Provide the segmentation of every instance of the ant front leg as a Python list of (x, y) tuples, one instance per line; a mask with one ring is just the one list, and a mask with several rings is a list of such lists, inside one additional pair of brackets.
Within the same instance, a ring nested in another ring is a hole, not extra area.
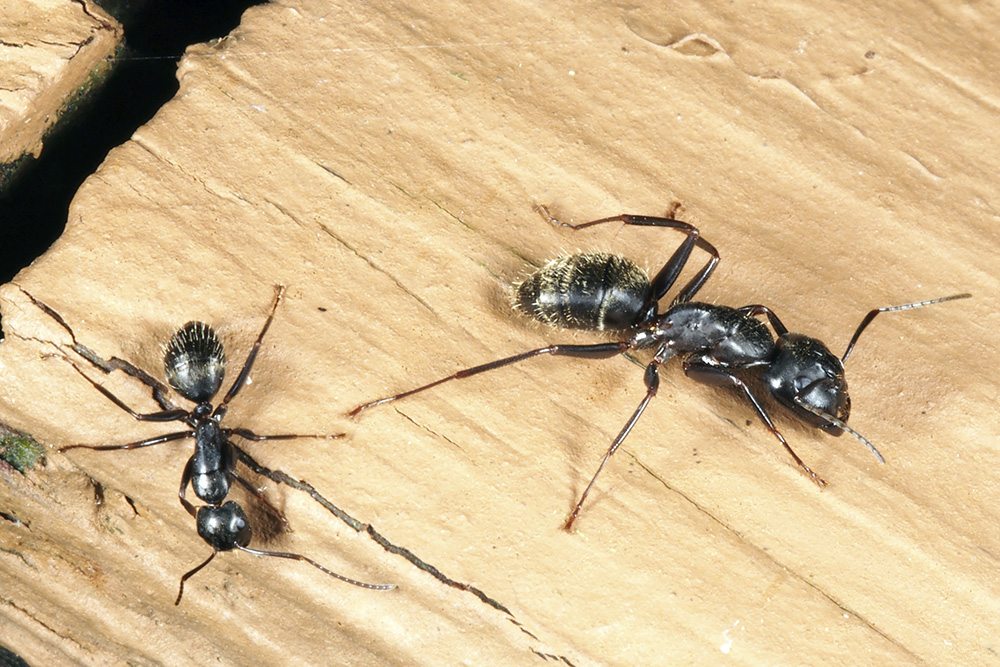
[[(682, 288), (673, 302), (674, 304), (690, 301), (708, 279), (721, 258), (715, 247), (701, 237), (698, 229), (691, 224), (669, 217), (660, 217), (623, 214), (574, 225), (560, 221), (552, 215), (545, 206), (539, 205), (534, 208), (552, 224), (576, 230), (611, 222), (620, 222), (626, 225), (660, 227), (673, 229), (683, 232), (687, 237), (653, 278), (651, 282), (654, 302), (660, 300), (673, 285), (688, 260), (695, 245), (710, 254), (708, 261), (690, 281)], [(676, 203), (670, 213), (671, 217), (681, 206)]]
[(188, 459), (183, 472), (178, 495), (180, 502), (187, 512), (193, 517), (197, 518), (197, 512), (195, 508), (186, 498), (186, 491), (193, 475), (193, 466), (194, 456)]
[[(339, 509), (316, 492), (314, 488), (303, 480), (295, 480), (282, 472), (270, 470), (257, 462), (248, 454), (229, 440), (230, 436), (235, 435), (250, 441), (288, 440), (305, 438), (326, 439), (330, 440), (344, 437), (346, 433), (326, 434), (291, 434), (261, 435), (244, 428), (222, 429), (223, 436), (237, 457), (254, 472), (279, 483), (284, 483), (311, 494), (318, 502), (341, 518)], [(256, 487), (233, 471), (232, 477), (254, 495), (277, 516), (288, 531), (288, 523), (284, 514), (269, 501), (263, 493), (261, 489)]]
[(773, 422), (761, 404), (742, 379), (726, 368), (708, 363), (697, 355), (689, 355), (684, 361), (683, 368), (686, 375), (695, 381), (705, 384), (719, 386), (734, 386), (740, 388), (753, 406), (758, 416), (770, 432), (776, 437), (800, 468), (805, 471), (816, 484), (822, 488), (828, 484), (820, 476), (810, 469), (794, 451), (781, 433), (775, 426)]

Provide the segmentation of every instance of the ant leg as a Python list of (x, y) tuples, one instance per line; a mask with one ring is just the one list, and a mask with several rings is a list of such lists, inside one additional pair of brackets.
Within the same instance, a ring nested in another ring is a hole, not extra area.
[(461, 379), (520, 362), (533, 357), (547, 354), (580, 358), (601, 359), (614, 357), (632, 348), (633, 344), (629, 342), (604, 343), (585, 345), (553, 345), (529, 351), (477, 366), (465, 369), (430, 383), (405, 392), (366, 403), (356, 407), (347, 414), (352, 418), (370, 408), (404, 398), (452, 380)]
[[(35, 297), (29, 292), (19, 285), (14, 285), (36, 306), (63, 328), (69, 335), (72, 341), (70, 348), (93, 365), (108, 374), (112, 370), (103, 359), (93, 351), (79, 343), (76, 338), (75, 333), (62, 316), (49, 306)], [(56, 347), (62, 347), (54, 343), (50, 343)]]
[(147, 372), (129, 362), (116, 357), (112, 357), (105, 362), (109, 369), (104, 372), (117, 369), (138, 380), (149, 387), (152, 391), (153, 398), (161, 407), (165, 411), (172, 410), (176, 410), (177, 406), (172, 403), (168, 397), (170, 391), (168, 387), (156, 379)]
[(136, 449), (155, 445), (170, 441), (193, 437), (196, 433), (193, 431), (183, 431), (154, 437), (147, 439), (121, 445), (108, 445), (102, 446), (80, 445), (73, 445), (62, 447), (57, 450), (60, 454), (72, 449), (87, 449), (99, 451), (124, 450)]
[[(229, 436), (235, 435), (250, 441), (286, 440), (303, 438), (332, 439), (344, 437), (345, 433), (322, 435), (290, 434), (268, 435), (261, 435), (244, 428), (222, 429), (223, 435), (237, 454), (253, 471), (277, 482), (288, 484), (300, 490), (308, 492), (330, 511), (339, 510), (323, 498), (309, 485), (303, 481), (296, 481), (289, 477), (285, 479), (279, 478), (285, 475), (279, 471), (272, 471), (262, 466), (234, 444), (228, 441)], [(234, 472), (232, 476), (276, 515), (288, 531), (288, 522), (283, 513), (270, 502), (260, 489), (238, 475)], [(246, 458), (252, 461), (253, 465), (247, 462)], [(297, 487), (295, 483), (303, 485)]]
[(275, 285), (275, 298), (270, 313), (250, 351), (242, 369), (240, 373), (227, 393), (221, 402), (220, 407), (228, 404), (239, 392), (245, 384), (260, 349), (262, 341), (272, 322), (277, 308), (282, 300), (286, 289), (284, 285)]
[(189, 412), (182, 409), (176, 408), (150, 413), (138, 413), (126, 404), (113, 393), (95, 381), (86, 374), (71, 360), (64, 356), (60, 357), (65, 361), (79, 374), (96, 389), (120, 408), (130, 414), (134, 419), (142, 421), (148, 421), (161, 422), (182, 420), (189, 416)]
[(218, 552), (214, 551), (205, 561), (182, 576), (180, 582), (179, 592), (175, 602), (175, 606), (178, 606), (181, 600), (183, 593), (185, 581), (209, 564)]
[(269, 556), (303, 561), (308, 563), (325, 573), (343, 582), (360, 587), (373, 590), (390, 590), (396, 587), (392, 584), (372, 584), (354, 580), (334, 572), (315, 561), (303, 555), (291, 553), (266, 551), (258, 550), (236, 544), (236, 548), (248, 553), (259, 556)]
[(766, 315), (771, 325), (778, 337), (788, 334), (788, 330), (773, 311), (767, 307), (759, 304), (746, 306), (738, 309), (739, 313), (755, 317), (762, 315)]
[(154, 398), (165, 411), (176, 409), (166, 396), (170, 393), (167, 387), (143, 370), (128, 362), (115, 357), (105, 360), (87, 347), (78, 342), (74, 332), (61, 315), (18, 285), (17, 287), (31, 300), (33, 304), (58, 323), (69, 335), (72, 341), (71, 349), (95, 367), (107, 374), (116, 369), (121, 370), (129, 375), (138, 379), (152, 389)]
[(617, 436), (613, 440), (592, 479), (584, 491), (563, 527), (567, 532), (571, 531), (572, 527), (580, 512), (585, 501), (603, 468), (628, 435), (642, 414), (649, 402), (657, 393), (659, 384), (658, 367), (663, 361), (655, 359), (646, 368), (644, 379), (647, 389), (647, 393)]
[[(660, 217), (623, 214), (574, 225), (560, 221), (552, 215), (544, 205), (536, 205), (535, 209), (552, 224), (576, 230), (610, 222), (620, 222), (626, 225), (663, 227), (674, 229), (685, 233), (687, 237), (651, 281), (654, 302), (660, 300), (673, 285), (689, 258), (692, 250), (695, 245), (711, 255), (704, 267), (682, 288), (673, 302), (675, 304), (689, 301), (708, 279), (721, 258), (716, 248), (701, 237), (698, 229), (688, 223), (668, 217)], [(680, 205), (675, 205), (671, 212), (671, 216), (679, 209)]]
[[(237, 473), (235, 459), (243, 452), (237, 446), (228, 439), (229, 431), (223, 431), (224, 447), (228, 450), (228, 463), (224, 464), (227, 470), (227, 476), (234, 479), (250, 493), (276, 517), (280, 520), (286, 533), (289, 529), (289, 524), (283, 512), (272, 504), (261, 488), (255, 485)], [(185, 472), (187, 479), (182, 479), (181, 486), (181, 502), (188, 507), (183, 498), (187, 480), (191, 479), (186, 467)], [(192, 467), (194, 456), (187, 464)]]
[(285, 531), (288, 532), (290, 529), (288, 521), (284, 514), (281, 510), (274, 506), (260, 488), (250, 482), (241, 476), (233, 472), (232, 477), (246, 489), (250, 493), (254, 495), (260, 503), (282, 523)]
[(193, 517), (197, 518), (197, 512), (195, 508), (190, 502), (186, 500), (186, 489), (191, 480), (193, 473), (193, 463), (194, 457), (192, 456), (187, 462), (183, 471), (178, 496), (182, 505)]
[(869, 312), (858, 327), (841, 359), (841, 363), (845, 363), (861, 334), (875, 318), (879, 314), (885, 312), (892, 312), (917, 308), (938, 303), (967, 298), (971, 298), (971, 293), (964, 293), (946, 297), (894, 306), (875, 309)]
[(710, 365), (696, 357), (685, 359), (683, 366), (685, 374), (693, 380), (706, 384), (718, 386), (735, 386), (740, 388), (751, 403), (764, 425), (781, 443), (799, 467), (803, 469), (818, 486), (823, 487), (828, 485), (821, 477), (810, 469), (794, 451), (790, 445), (774, 424), (760, 403), (743, 380), (725, 368), (715, 365)]
[(337, 439), (345, 436), (345, 433), (327, 434), (320, 435), (306, 434), (289, 434), (267, 435), (261, 435), (244, 428), (229, 428), (222, 429), (225, 436), (236, 435), (247, 440), (254, 441), (277, 440), (285, 440), (305, 438), (328, 439)]
[(310, 484), (304, 480), (297, 480), (280, 470), (272, 470), (261, 464), (240, 448), (233, 445), (238, 458), (252, 471), (257, 474), (268, 478), (275, 482), (284, 484), (308, 494), (318, 503), (357, 532), (365, 530), (365, 524), (352, 517), (324, 497)]

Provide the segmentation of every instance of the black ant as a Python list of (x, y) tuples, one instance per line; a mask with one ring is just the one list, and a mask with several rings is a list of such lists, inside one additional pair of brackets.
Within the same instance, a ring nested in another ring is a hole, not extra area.
[[(764, 384), (769, 393), (801, 420), (837, 436), (847, 430), (870, 449), (881, 463), (884, 459), (871, 443), (847, 425), (850, 405), (843, 365), (860, 335), (879, 313), (908, 309), (971, 296), (966, 294), (873, 310), (862, 320), (842, 358), (837, 358), (817, 339), (789, 332), (771, 310), (758, 304), (739, 308), (690, 301), (709, 277), (720, 257), (714, 247), (699, 236), (698, 229), (677, 220), (624, 214), (576, 225), (558, 222), (544, 207), (536, 207), (550, 222), (576, 230), (611, 222), (678, 229), (688, 236), (651, 282), (630, 260), (602, 253), (586, 253), (558, 259), (541, 268), (518, 287), (516, 301), (521, 308), (543, 323), (570, 328), (623, 330), (631, 333), (622, 341), (584, 345), (550, 345), (467, 369), (412, 390), (363, 404), (350, 411), (351, 418), (372, 407), (407, 397), (448, 381), (467, 377), (545, 354), (580, 358), (601, 359), (640, 349), (656, 349), (643, 375), (647, 393), (612, 443), (563, 527), (570, 531), (602, 469), (632, 429), (659, 388), (658, 367), (677, 354), (683, 355), (684, 374), (701, 383), (740, 387), (766, 428), (777, 438), (799, 466), (821, 487), (827, 483), (805, 464), (774, 425), (768, 413), (740, 375), (747, 369), (762, 368)], [(686, 263), (695, 245), (711, 253), (709, 261), (680, 291), (664, 314), (658, 314), (657, 301), (666, 294)], [(777, 342), (758, 316), (766, 316), (778, 335)]]
[[(236, 472), (237, 459), (244, 462), (252, 471), (316, 494), (305, 482), (295, 482), (279, 471), (271, 471), (258, 463), (230, 440), (234, 436), (253, 441), (307, 438), (339, 438), (345, 434), (321, 435), (284, 434), (278, 435), (260, 435), (244, 428), (223, 428), (221, 423), (231, 401), (246, 384), (265, 335), (285, 292), (285, 287), (278, 285), (270, 312), (238, 376), (216, 408), (211, 403), (222, 386), (226, 367), (225, 352), (215, 331), (203, 322), (189, 322), (172, 336), (165, 350), (164, 369), (167, 382), (179, 395), (195, 404), (194, 410), (178, 408), (168, 398), (169, 388), (132, 363), (115, 358), (106, 363), (76, 341), (75, 335), (60, 315), (25, 291), (31, 300), (66, 329), (74, 342), (72, 349), (105, 371), (120, 369), (152, 388), (154, 398), (162, 409), (152, 413), (138, 413), (110, 391), (92, 379), (68, 358), (62, 357), (90, 384), (116, 405), (137, 420), (158, 422), (181, 421), (191, 428), (122, 445), (72, 445), (60, 448), (59, 452), (82, 448), (102, 451), (135, 449), (187, 438), (194, 438), (196, 449), (185, 465), (178, 494), (181, 504), (196, 520), (198, 533), (213, 549), (213, 553), (203, 562), (182, 576), (175, 606), (181, 602), (185, 581), (206, 566), (218, 552), (236, 549), (255, 555), (292, 559), (306, 562), (327, 574), (347, 583), (369, 589), (388, 590), (395, 586), (364, 583), (333, 572), (310, 558), (299, 554), (252, 549), (248, 547), (252, 534), (249, 520), (243, 508), (234, 500), (225, 501), (234, 479), (268, 505), (261, 492)], [(189, 483), (197, 497), (208, 504), (196, 508), (185, 497)], [(283, 523), (285, 517), (272, 507)]]

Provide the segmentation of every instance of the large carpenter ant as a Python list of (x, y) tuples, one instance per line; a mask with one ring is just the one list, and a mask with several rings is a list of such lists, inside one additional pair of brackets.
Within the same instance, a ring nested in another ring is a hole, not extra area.
[[(799, 419), (837, 436), (846, 430), (861, 441), (884, 463), (882, 456), (869, 441), (847, 426), (850, 403), (843, 365), (860, 335), (879, 313), (909, 309), (971, 296), (964, 294), (873, 310), (862, 320), (842, 358), (833, 355), (820, 340), (788, 331), (771, 309), (756, 304), (739, 308), (690, 301), (709, 277), (719, 259), (717, 250), (700, 236), (696, 228), (679, 220), (625, 214), (576, 225), (557, 222), (543, 206), (538, 209), (551, 222), (576, 230), (611, 222), (676, 229), (688, 236), (651, 281), (631, 260), (602, 253), (586, 253), (555, 259), (519, 285), (515, 299), (520, 308), (545, 324), (568, 328), (625, 331), (627, 336), (620, 341), (585, 345), (551, 345), (469, 368), (412, 390), (362, 404), (349, 413), (353, 417), (370, 408), (403, 398), (449, 381), (467, 377), (543, 355), (601, 359), (640, 349), (656, 350), (643, 375), (647, 393), (612, 442), (593, 477), (563, 526), (570, 531), (601, 471), (629, 433), (659, 388), (659, 366), (680, 353), (685, 374), (700, 383), (738, 387), (750, 402), (761, 421), (812, 480), (822, 487), (827, 483), (801, 460), (775, 425), (743, 376), (750, 369), (762, 370), (765, 389)], [(658, 302), (675, 282), (696, 245), (710, 254), (710, 259), (679, 292), (669, 308), (659, 315)], [(760, 318), (765, 315), (777, 334), (777, 341)]]
[[(258, 463), (231, 440), (233, 436), (253, 441), (311, 438), (339, 438), (344, 434), (322, 435), (285, 434), (261, 435), (245, 428), (220, 426), (231, 401), (246, 384), (262, 343), (285, 292), (285, 286), (276, 286), (275, 298), (269, 314), (248, 355), (239, 374), (219, 404), (213, 408), (212, 401), (222, 386), (226, 368), (226, 356), (219, 337), (210, 326), (201, 322), (189, 322), (176, 332), (167, 344), (164, 359), (164, 371), (167, 382), (178, 394), (196, 406), (191, 410), (177, 407), (170, 400), (168, 387), (128, 361), (114, 358), (106, 362), (77, 342), (72, 330), (59, 314), (26, 292), (30, 299), (68, 331), (73, 341), (72, 349), (92, 363), (108, 372), (113, 369), (122, 370), (150, 387), (161, 411), (149, 413), (138, 413), (109, 390), (89, 377), (76, 363), (63, 356), (79, 374), (113, 403), (137, 420), (157, 422), (183, 421), (189, 429), (119, 445), (72, 445), (60, 448), (61, 453), (77, 448), (103, 451), (136, 449), (193, 437), (196, 448), (184, 467), (178, 495), (182, 505), (196, 520), (198, 534), (213, 548), (212, 554), (203, 562), (182, 576), (175, 604), (181, 601), (185, 581), (206, 566), (218, 552), (236, 549), (252, 554), (304, 561), (329, 575), (347, 583), (369, 589), (388, 590), (395, 586), (370, 584), (345, 577), (300, 554), (253, 549), (248, 546), (252, 536), (250, 521), (242, 507), (234, 500), (225, 501), (234, 479), (267, 504), (262, 492), (236, 472), (238, 459), (254, 472), (308, 492), (319, 500), (316, 490), (302, 480), (295, 481), (280, 471), (271, 470)], [(197, 497), (206, 504), (196, 508), (185, 496), (189, 483)], [(283, 514), (272, 508), (283, 522)]]

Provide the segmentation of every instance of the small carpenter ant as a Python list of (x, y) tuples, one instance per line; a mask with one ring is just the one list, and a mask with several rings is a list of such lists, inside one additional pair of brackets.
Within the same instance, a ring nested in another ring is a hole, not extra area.
[[(185, 465), (178, 494), (181, 504), (196, 520), (198, 533), (213, 549), (213, 553), (202, 563), (182, 576), (175, 605), (181, 601), (185, 581), (206, 566), (218, 552), (238, 549), (251, 554), (305, 561), (327, 574), (348, 583), (369, 589), (388, 590), (395, 586), (370, 584), (347, 578), (302, 555), (248, 548), (252, 532), (248, 517), (240, 505), (232, 500), (225, 502), (234, 479), (267, 504), (262, 493), (236, 472), (238, 459), (253, 471), (280, 482), (289, 483), (316, 496), (314, 489), (303, 481), (295, 482), (279, 471), (271, 471), (258, 463), (230, 440), (234, 436), (253, 441), (307, 438), (338, 438), (344, 435), (306, 435), (298, 434), (260, 435), (244, 428), (225, 428), (220, 425), (230, 402), (246, 384), (265, 335), (285, 292), (284, 286), (276, 286), (276, 295), (270, 312), (238, 376), (216, 408), (211, 403), (222, 386), (226, 367), (225, 353), (219, 338), (210, 326), (201, 322), (190, 322), (175, 333), (166, 347), (164, 365), (167, 382), (179, 395), (195, 404), (194, 410), (178, 408), (168, 399), (169, 389), (146, 372), (126, 361), (114, 358), (106, 363), (77, 342), (72, 330), (55, 311), (28, 294), (32, 301), (69, 331), (74, 343), (72, 348), (92, 363), (107, 370), (120, 369), (149, 386), (162, 410), (151, 413), (136, 412), (110, 391), (92, 379), (73, 362), (64, 357), (79, 374), (113, 403), (137, 420), (158, 422), (181, 421), (191, 428), (122, 445), (72, 445), (60, 448), (60, 452), (81, 448), (102, 451), (135, 449), (192, 437), (195, 442), (194, 452)], [(206, 505), (196, 508), (185, 498), (188, 484)], [(275, 509), (282, 521), (284, 517)]]
[[(701, 383), (739, 387), (767, 429), (777, 438), (798, 465), (821, 487), (827, 483), (809, 468), (793, 450), (741, 375), (749, 369), (761, 369), (767, 391), (801, 420), (837, 436), (846, 431), (861, 440), (882, 463), (884, 459), (869, 441), (847, 426), (850, 404), (843, 366), (861, 333), (879, 313), (903, 310), (970, 296), (966, 294), (873, 310), (862, 321), (842, 358), (835, 357), (820, 340), (789, 332), (771, 310), (760, 304), (738, 308), (690, 301), (710, 276), (719, 258), (716, 249), (701, 238), (697, 229), (671, 218), (651, 218), (626, 214), (577, 225), (560, 224), (542, 207), (538, 208), (549, 220), (576, 230), (608, 222), (674, 228), (685, 232), (688, 236), (651, 282), (629, 261), (612, 255), (587, 253), (556, 260), (538, 270), (519, 286), (516, 300), (520, 307), (543, 323), (571, 328), (624, 330), (630, 333), (622, 341), (584, 345), (551, 345), (467, 369), (412, 390), (363, 404), (350, 411), (352, 417), (372, 407), (403, 398), (451, 380), (464, 378), (545, 354), (580, 358), (601, 359), (640, 349), (656, 349), (643, 375), (647, 393), (612, 443), (563, 527), (570, 531), (602, 469), (632, 429), (659, 388), (658, 367), (677, 354), (682, 355), (684, 374)], [(657, 301), (666, 294), (686, 263), (695, 244), (711, 254), (710, 260), (680, 291), (664, 314), (657, 314)], [(778, 335), (777, 342), (759, 316), (766, 316)]]

